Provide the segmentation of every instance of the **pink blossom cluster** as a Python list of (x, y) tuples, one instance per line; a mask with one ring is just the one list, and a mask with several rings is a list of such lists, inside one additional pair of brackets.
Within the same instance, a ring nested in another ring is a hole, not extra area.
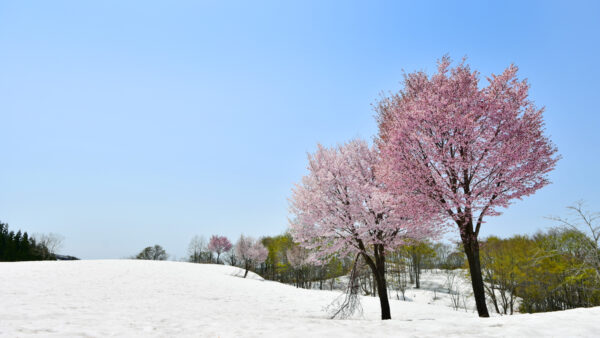
[(436, 235), (438, 228), (432, 221), (431, 214), (427, 212), (427, 206), (418, 199), (388, 191), (376, 174), (377, 167), (380, 160), (378, 153), (363, 140), (354, 140), (336, 147), (328, 148), (319, 145), (315, 153), (308, 156), (308, 173), (293, 190), (289, 205), (293, 216), (291, 220), (291, 233), (295, 241), (312, 251), (314, 255), (311, 260), (315, 261), (335, 254), (366, 253), (367, 248), (375, 244), (382, 244), (387, 251), (403, 244), (408, 239), (419, 239)]
[(268, 255), (268, 251), (259, 240), (255, 240), (254, 238), (242, 235), (236, 243), (235, 249), (235, 253), (238, 258), (243, 260), (248, 263), (259, 264), (263, 262), (267, 259)]
[(412, 192), (428, 198), (435, 204), (442, 214), (458, 223), (462, 230), (475, 225), (474, 236), (478, 234), (484, 216), (500, 214), (499, 207), (507, 207), (511, 201), (531, 194), (549, 183), (547, 175), (555, 166), (558, 159), (555, 147), (545, 135), (542, 115), (543, 109), (538, 109), (528, 98), (529, 85), (526, 80), (519, 81), (516, 77), (517, 67), (512, 65), (499, 75), (493, 75), (488, 79), (488, 85), (480, 89), (477, 71), (471, 71), (464, 61), (455, 68), (449, 69), (451, 60), (445, 56), (439, 63), (437, 73), (430, 77), (422, 71), (405, 75), (404, 90), (396, 95), (383, 99), (378, 106), (379, 138), (377, 143), (383, 159), (378, 167), (385, 185), (398, 192)]
[(227, 252), (231, 250), (232, 246), (231, 242), (224, 236), (213, 235), (210, 239), (208, 246), (208, 250), (209, 250), (218, 254), (219, 255), (222, 253)]

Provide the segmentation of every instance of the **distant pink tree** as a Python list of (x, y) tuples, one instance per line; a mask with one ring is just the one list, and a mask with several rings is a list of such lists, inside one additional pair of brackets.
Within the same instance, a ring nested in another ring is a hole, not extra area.
[(537, 109), (528, 98), (529, 83), (516, 79), (517, 67), (512, 65), (499, 75), (492, 75), (487, 86), (479, 88), (478, 71), (472, 71), (464, 61), (455, 68), (449, 68), (451, 60), (445, 56), (439, 63), (437, 73), (429, 78), (423, 71), (405, 75), (404, 90), (380, 101), (378, 107), (379, 138), (378, 145), (383, 160), (379, 168), (379, 173), (386, 185), (398, 193), (409, 193), (421, 195), (434, 203), (441, 214), (457, 225), (469, 264), (474, 294), (479, 315), (483, 317), (489, 316), (485, 302), (484, 288), (480, 269), (478, 235), (485, 216), (500, 215), (499, 208), (508, 206), (512, 200), (528, 196), (549, 183), (547, 175), (557, 163), (556, 148), (544, 134), (542, 109)]
[(209, 250), (216, 253), (217, 255), (216, 263), (218, 264), (219, 262), (219, 258), (222, 253), (227, 252), (231, 250), (232, 246), (231, 242), (224, 236), (213, 235), (210, 239), (208, 246)]
[(235, 251), (237, 258), (241, 260), (244, 266), (245, 270), (244, 278), (246, 278), (250, 268), (258, 264), (262, 263), (266, 260), (268, 255), (268, 251), (259, 240), (256, 240), (251, 237), (241, 235), (236, 243), (235, 247)]
[(434, 235), (437, 230), (429, 219), (425, 209), (408, 196), (393, 194), (387, 191), (377, 178), (375, 171), (379, 158), (377, 152), (373, 150), (363, 140), (354, 140), (343, 145), (333, 148), (326, 148), (320, 145), (315, 153), (308, 156), (308, 173), (294, 189), (290, 202), (290, 209), (294, 216), (291, 220), (291, 233), (295, 241), (304, 247), (313, 251), (314, 259), (325, 259), (337, 255), (346, 256), (351, 254), (361, 256), (370, 268), (376, 281), (380, 302), (382, 319), (391, 319), (385, 275), (385, 252), (404, 244), (409, 238), (420, 239)]

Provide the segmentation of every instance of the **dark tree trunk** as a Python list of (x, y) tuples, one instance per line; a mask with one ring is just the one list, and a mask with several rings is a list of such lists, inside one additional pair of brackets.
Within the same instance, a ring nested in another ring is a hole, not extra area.
[(469, 265), (474, 296), (479, 317), (489, 317), (488, 309), (487, 309), (485, 297), (485, 292), (481, 270), (479, 252), (479, 244), (473, 230), (472, 222), (469, 222), (466, 226), (461, 228), (461, 237)]
[(420, 289), (420, 276), (421, 270), (420, 261), (420, 257), (416, 256), (418, 255), (416, 253), (414, 259), (415, 265), (414, 269), (415, 277), (415, 287), (418, 289)]
[(420, 289), (420, 272), (417, 270), (415, 274), (415, 285), (416, 289)]
[(377, 289), (381, 307), (381, 316), (383, 320), (391, 319), (391, 313), (390, 308), (387, 291), (387, 284), (385, 278), (385, 264), (384, 259), (382, 256), (377, 265), (377, 275), (376, 273)]
[(391, 319), (391, 314), (387, 291), (387, 285), (385, 277), (385, 262), (384, 249), (382, 245), (374, 245), (375, 262), (365, 253), (362, 254), (368, 266), (371, 268), (376, 285), (377, 291), (379, 297), (381, 309), (381, 316), (382, 320), (386, 320)]
[(419, 253), (418, 254), (416, 245), (418, 244), (414, 244), (412, 247), (412, 271), (414, 275), (415, 288), (420, 289), (420, 279), (421, 265)]
[(249, 262), (246, 262), (245, 265), (245, 271), (244, 278), (246, 278), (250, 267), (249, 266)]

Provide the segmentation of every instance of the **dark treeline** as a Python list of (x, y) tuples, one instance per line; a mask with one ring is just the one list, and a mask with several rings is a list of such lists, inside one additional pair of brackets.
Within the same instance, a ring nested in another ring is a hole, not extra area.
[(0, 221), (0, 261), (23, 261), (46, 260), (54, 260), (56, 259), (55, 255), (50, 252), (46, 246), (41, 243), (37, 243), (35, 239), (29, 236), (27, 232), (22, 232), (19, 229), (17, 232), (9, 231), (8, 224), (2, 223)]

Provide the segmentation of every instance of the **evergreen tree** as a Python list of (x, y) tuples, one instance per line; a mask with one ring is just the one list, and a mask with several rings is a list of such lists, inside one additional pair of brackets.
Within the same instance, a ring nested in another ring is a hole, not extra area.
[(16, 233), (13, 231), (9, 231), (8, 224), (0, 222), (0, 261), (21, 261), (44, 260), (53, 260), (57, 258), (53, 255), (48, 253), (47, 248), (42, 244), (37, 243), (33, 238), (29, 237), (28, 232), (22, 232), (19, 229)]

